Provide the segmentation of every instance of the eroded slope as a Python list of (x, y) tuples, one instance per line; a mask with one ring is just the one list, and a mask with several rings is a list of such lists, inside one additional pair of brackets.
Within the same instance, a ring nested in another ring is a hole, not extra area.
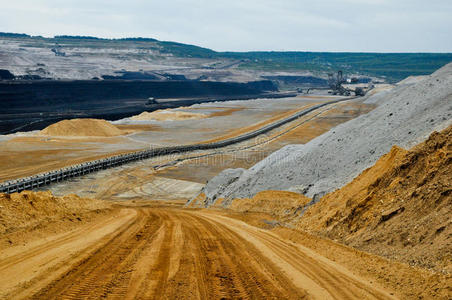
[(452, 126), (440, 133), (434, 132), (428, 140), (409, 150), (394, 146), (389, 153), (381, 157), (374, 166), (366, 170), (353, 181), (341, 189), (327, 195), (305, 212), (298, 225), (302, 229), (334, 239), (357, 248), (412, 264), (447, 272), (452, 272), (452, 221), (451, 217), (452, 197)]
[(402, 147), (410, 147), (423, 140), (433, 131), (442, 129), (450, 125), (452, 118), (452, 64), (448, 64), (427, 78), (415, 84), (401, 87), (387, 93), (384, 100), (379, 101), (379, 106), (369, 113), (342, 124), (304, 145), (291, 145), (275, 152), (246, 171), (236, 180), (226, 185), (221, 179), (224, 174), (219, 174), (216, 181), (220, 183), (219, 187), (213, 186), (205, 193), (212, 195), (210, 200), (222, 198), (249, 198), (264, 190), (286, 190), (302, 192), (308, 196), (319, 198), (325, 194), (343, 186), (373, 164), (394, 145), (398, 145)]
[(0, 251), (11, 246), (16, 246), (30, 241), (38, 237), (46, 236), (50, 233), (54, 233), (72, 228), (98, 217), (112, 206), (104, 201), (82, 198), (76, 195), (68, 195), (61, 197), (53, 196), (51, 192), (47, 191), (31, 192), (33, 191), (24, 191), (20, 193), (6, 194), (0, 193)]

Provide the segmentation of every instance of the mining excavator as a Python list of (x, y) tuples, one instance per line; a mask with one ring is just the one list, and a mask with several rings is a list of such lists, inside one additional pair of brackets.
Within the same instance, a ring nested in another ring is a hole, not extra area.
[(367, 90), (361, 87), (357, 87), (354, 89), (347, 88), (342, 85), (348, 81), (344, 77), (342, 71), (338, 71), (336, 76), (332, 73), (328, 73), (328, 87), (310, 87), (305, 90), (301, 88), (297, 89), (297, 93), (304, 93), (308, 94), (312, 90), (328, 90), (332, 95), (350, 96), (352, 92), (357, 96), (365, 96), (366, 92), (372, 88), (370, 84)]
[(343, 77), (343, 73), (340, 69), (335, 77), (333, 73), (329, 73), (328, 76), (328, 80), (329, 88), (331, 89), (331, 93), (334, 95), (339, 95), (350, 96), (352, 92), (354, 92), (356, 96), (364, 96), (366, 92), (365, 91), (364, 89), (360, 87), (356, 87), (354, 90), (347, 88), (344, 87), (343, 84), (346, 83), (346, 79)]
[(343, 77), (343, 73), (342, 71), (338, 71), (336, 78), (333, 73), (329, 73), (328, 76), (328, 83), (333, 95), (344, 95), (349, 96), (351, 92), (342, 86), (346, 81)]

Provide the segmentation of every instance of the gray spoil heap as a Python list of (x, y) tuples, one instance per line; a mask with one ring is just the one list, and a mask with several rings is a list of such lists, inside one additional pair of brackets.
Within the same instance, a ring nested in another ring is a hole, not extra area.
[(316, 200), (325, 194), (343, 186), (373, 164), (394, 145), (406, 148), (411, 147), (427, 138), (429, 134), (436, 130), (440, 130), (452, 123), (452, 62), (421, 81), (411, 85), (400, 86), (384, 94), (384, 99), (377, 99), (378, 107), (369, 113), (342, 124), (304, 145), (289, 145), (275, 152), (249, 169), (234, 172), (229, 169), (220, 173), (207, 184), (202, 192), (206, 193), (208, 206), (220, 198), (225, 198), (224, 205), (228, 205), (233, 198), (251, 197), (262, 190), (288, 190), (302, 193)]

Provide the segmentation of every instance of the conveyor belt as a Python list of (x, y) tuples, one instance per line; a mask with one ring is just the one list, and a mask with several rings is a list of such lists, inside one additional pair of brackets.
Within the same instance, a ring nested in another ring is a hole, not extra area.
[(63, 181), (71, 178), (80, 176), (97, 171), (115, 167), (129, 163), (154, 157), (166, 155), (183, 153), (200, 150), (216, 149), (221, 148), (247, 140), (268, 132), (287, 123), (294, 121), (298, 118), (323, 107), (356, 98), (357, 97), (349, 97), (319, 104), (298, 112), (286, 118), (274, 122), (254, 131), (235, 137), (212, 143), (175, 146), (159, 148), (129, 153), (96, 160), (67, 167), (52, 171), (18, 179), (4, 182), (0, 184), (0, 192), (8, 193), (19, 192), (26, 190), (31, 190), (51, 183)]

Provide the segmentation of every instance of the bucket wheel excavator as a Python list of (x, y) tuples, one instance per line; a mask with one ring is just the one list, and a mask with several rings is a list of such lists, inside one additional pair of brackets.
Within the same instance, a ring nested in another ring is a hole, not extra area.
[(344, 87), (343, 84), (346, 83), (346, 79), (343, 77), (343, 73), (340, 69), (335, 77), (333, 73), (328, 73), (328, 80), (329, 88), (333, 91), (331, 92), (333, 95), (337, 95), (350, 96), (352, 92), (357, 96), (363, 96), (365, 95), (365, 91), (364, 89), (360, 87), (356, 87), (354, 90), (347, 88)]

